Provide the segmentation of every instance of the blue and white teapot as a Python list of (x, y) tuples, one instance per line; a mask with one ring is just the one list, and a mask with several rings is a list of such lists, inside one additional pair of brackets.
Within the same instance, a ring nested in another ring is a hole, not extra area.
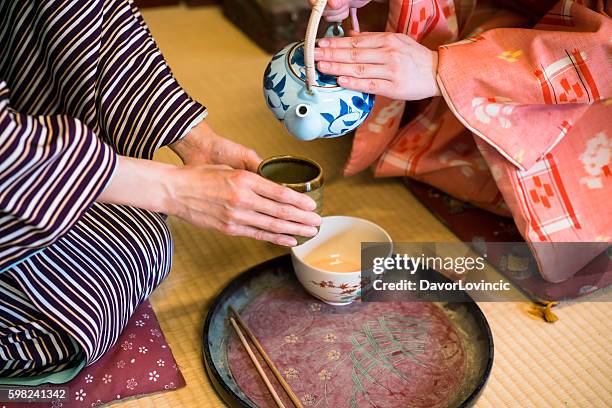
[[(317, 28), (327, 1), (321, 0), (312, 10), (304, 42), (290, 44), (273, 56), (266, 69), (263, 80), (264, 96), (268, 107), (278, 120), (283, 121), (289, 133), (298, 139), (306, 141), (322, 138), (330, 138), (344, 135), (358, 127), (368, 116), (374, 105), (374, 95), (346, 89), (337, 84), (337, 77), (318, 72), (315, 67), (314, 52)], [(342, 26), (334, 25), (327, 30), (326, 36), (344, 36)]]

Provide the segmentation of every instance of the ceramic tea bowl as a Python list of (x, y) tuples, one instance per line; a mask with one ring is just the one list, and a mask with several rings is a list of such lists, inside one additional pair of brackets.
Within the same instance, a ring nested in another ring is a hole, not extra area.
[[(310, 46), (308, 42), (291, 43), (273, 56), (265, 71), (263, 81), (264, 96), (268, 107), (277, 119), (283, 122), (289, 133), (298, 139), (306, 141), (318, 138), (328, 138), (342, 136), (357, 128), (367, 118), (373, 107), (375, 96), (347, 89), (338, 85), (336, 76), (320, 73), (314, 66), (314, 41), (311, 52), (306, 57), (312, 59), (308, 65), (305, 60), (305, 48)], [(342, 28), (331, 26), (326, 36), (334, 36), (334, 29), (338, 29), (338, 35), (343, 36)], [(311, 67), (314, 83), (308, 83), (307, 65)]]
[[(323, 193), (324, 181), (323, 170), (319, 164), (312, 160), (301, 157), (289, 155), (280, 155), (264, 159), (260, 164), (257, 171), (258, 174), (267, 179), (292, 189), (298, 192), (306, 194), (316, 202), (316, 208), (314, 211), (321, 216), (323, 209)], [(299, 246), (310, 239), (310, 237), (294, 236)]]
[[(388, 243), (388, 248), (384, 249), (386, 255), (392, 251), (392, 241), (387, 232), (379, 226), (364, 219), (347, 216), (329, 216), (323, 218), (319, 234), (304, 244), (291, 248), (291, 256), (294, 270), (299, 281), (309, 294), (331, 305), (347, 305), (360, 298), (362, 289), (370, 283), (366, 279), (362, 280), (361, 265), (361, 242)], [(324, 263), (336, 267), (332, 268), (320, 266)], [(345, 262), (346, 268), (341, 265), (332, 265)], [(344, 269), (341, 273), (329, 269), (339, 270)]]

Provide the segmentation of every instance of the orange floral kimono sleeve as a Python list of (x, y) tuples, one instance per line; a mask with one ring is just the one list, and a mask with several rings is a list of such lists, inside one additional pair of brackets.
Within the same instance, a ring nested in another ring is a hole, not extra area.
[[(612, 175), (611, 168), (612, 146), (612, 82), (611, 71), (612, 43), (612, 24), (600, 0), (588, 7), (586, 2), (565, 0), (557, 3), (533, 29), (494, 29), (439, 48), (438, 82), (445, 100), (457, 119), (475, 135), (476, 142), (521, 233), (529, 242), (611, 241), (612, 215), (609, 205), (612, 199)], [(569, 278), (598, 254), (592, 253), (535, 252), (544, 279), (555, 282)]]
[[(493, 147), (508, 160), (522, 170), (530, 168), (540, 159), (544, 158), (574, 127), (581, 125), (586, 113), (594, 104), (603, 103), (612, 96), (611, 58), (612, 54), (612, 22), (602, 9), (590, 9), (576, 1), (561, 1), (532, 29), (506, 28), (493, 29), (458, 42), (440, 47), (439, 52), (438, 82), (448, 105), (458, 119), (470, 130)], [(602, 115), (595, 119), (603, 125), (610, 122), (609, 111), (602, 110)]]

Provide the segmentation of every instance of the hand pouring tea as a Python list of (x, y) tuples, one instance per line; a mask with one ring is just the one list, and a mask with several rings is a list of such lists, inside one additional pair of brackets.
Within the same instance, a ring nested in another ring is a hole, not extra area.
[[(314, 52), (317, 29), (327, 0), (320, 0), (312, 9), (304, 42), (290, 44), (273, 56), (265, 71), (263, 82), (264, 94), (267, 105), (278, 120), (283, 121), (289, 133), (298, 139), (306, 141), (318, 138), (328, 138), (342, 136), (355, 129), (367, 118), (373, 107), (374, 95), (346, 89), (338, 85), (336, 76), (320, 73), (315, 69)], [(334, 25), (327, 30), (326, 36), (344, 36), (342, 26)], [(356, 16), (353, 9), (351, 15)]]

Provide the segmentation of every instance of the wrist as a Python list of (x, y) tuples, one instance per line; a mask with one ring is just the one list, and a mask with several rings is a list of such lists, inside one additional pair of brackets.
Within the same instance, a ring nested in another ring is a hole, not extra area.
[(210, 127), (205, 121), (202, 121), (195, 126), (182, 138), (169, 146), (181, 159), (185, 163), (189, 162), (195, 155), (200, 155), (207, 150), (207, 146), (210, 140), (210, 136), (214, 133)]
[(131, 206), (154, 212), (173, 214), (175, 210), (174, 199), (174, 180), (177, 167), (172, 165), (148, 160), (119, 156), (116, 172), (105, 189), (98, 198), (99, 202)]
[(173, 152), (177, 154), (183, 163), (187, 163), (191, 157), (191, 153), (197, 148), (193, 141), (193, 137), (191, 131), (189, 133), (179, 140), (169, 146)]
[(163, 165), (163, 167), (158, 167), (157, 172), (151, 175), (157, 179), (153, 182), (156, 186), (153, 190), (155, 192), (153, 197), (151, 197), (151, 201), (156, 208), (151, 210), (169, 215), (179, 215), (181, 211), (177, 198), (177, 182), (181, 180), (180, 175), (181, 167)]

